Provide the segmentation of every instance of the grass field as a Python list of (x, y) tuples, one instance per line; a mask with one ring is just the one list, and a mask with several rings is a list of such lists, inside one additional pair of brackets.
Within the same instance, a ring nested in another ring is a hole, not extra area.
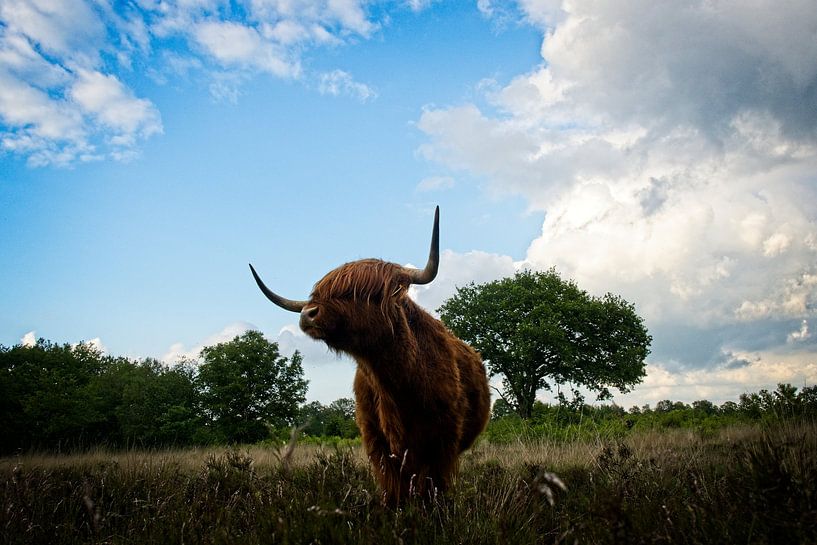
[(459, 480), (448, 494), (422, 502), (414, 501), (395, 511), (382, 507), (360, 447), (298, 446), (288, 454), (285, 448), (194, 449), (152, 452), (90, 452), (79, 455), (25, 455), (0, 459), (2, 478), (2, 510), (0, 514), (1, 543), (242, 543), (718, 543), (817, 543), (817, 424), (789, 422), (767, 427), (730, 427), (709, 435), (687, 430), (634, 433), (619, 441), (531, 442), (494, 445), (483, 442), (462, 457)]

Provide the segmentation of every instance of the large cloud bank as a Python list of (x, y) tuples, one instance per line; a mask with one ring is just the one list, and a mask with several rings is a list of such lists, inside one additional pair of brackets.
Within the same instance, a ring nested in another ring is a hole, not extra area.
[[(542, 65), (506, 84), (483, 82), (486, 104), (427, 109), (417, 124), (429, 137), (420, 152), (454, 171), (464, 171), (489, 181), (493, 189), (524, 196), (532, 208), (546, 213), (541, 235), (530, 244), (525, 261), (540, 269), (553, 266), (593, 293), (616, 292), (635, 302), (655, 337), (649, 384), (659, 399), (664, 388), (685, 384), (687, 397), (712, 395), (713, 384), (734, 391), (741, 382), (750, 389), (784, 379), (799, 385), (817, 380), (815, 339), (811, 332), (817, 306), (817, 12), (811, 2), (672, 1), (658, 2), (520, 2), (525, 19), (543, 29)], [(486, 15), (494, 13), (490, 2), (479, 3)]]

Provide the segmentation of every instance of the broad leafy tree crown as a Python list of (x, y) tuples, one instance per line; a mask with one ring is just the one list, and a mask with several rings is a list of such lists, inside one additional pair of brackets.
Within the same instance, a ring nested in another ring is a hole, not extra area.
[(538, 391), (542, 389), (552, 390), (555, 385), (581, 386), (596, 393), (599, 399), (609, 399), (611, 386), (623, 392), (642, 380), (651, 338), (632, 304), (611, 293), (599, 298), (588, 295), (573, 282), (562, 278), (552, 269), (545, 272), (521, 271), (511, 277), (478, 285), (473, 283), (461, 288), (438, 309), (442, 320), (451, 330), (481, 353), (491, 375), (501, 375), (503, 380), (502, 396), (524, 417), (529, 417)]

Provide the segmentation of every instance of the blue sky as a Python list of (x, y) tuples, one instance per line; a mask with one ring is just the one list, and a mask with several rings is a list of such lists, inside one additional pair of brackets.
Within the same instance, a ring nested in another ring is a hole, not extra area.
[(412, 295), (431, 312), (461, 284), (507, 276), (522, 267), (555, 268), (593, 293), (617, 292), (637, 305), (655, 338), (645, 384), (615, 401), (628, 405), (668, 398), (724, 400), (783, 380), (799, 386), (817, 381), (817, 347), (813, 333), (817, 299), (817, 12), (806, 2), (744, 4), (739, 2), (629, 2), (617, 5), (557, 1), (401, 2), (282, 0), (111, 3), (99, 1), (0, 0), (0, 333), (0, 343), (10, 345), (40, 336), (59, 342), (95, 340), (111, 354), (162, 358), (169, 362), (253, 326), (289, 350), (304, 351), (311, 398), (326, 401), (351, 394), (352, 365), (298, 334), (294, 317), (270, 305), (255, 288), (246, 264), (251, 260), (269, 285), (288, 297), (303, 298), (325, 272), (346, 261), (370, 256), (420, 265), (426, 256), (433, 206), (440, 204), (443, 260), (439, 279)]

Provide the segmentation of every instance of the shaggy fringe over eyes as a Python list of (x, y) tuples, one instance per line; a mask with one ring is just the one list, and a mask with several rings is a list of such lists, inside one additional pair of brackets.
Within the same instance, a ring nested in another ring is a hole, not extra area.
[(349, 299), (355, 301), (377, 302), (384, 306), (395, 296), (407, 288), (410, 282), (409, 278), (398, 265), (377, 259), (366, 259), (355, 262), (345, 264), (330, 272), (314, 286), (312, 297), (319, 300), (338, 299)]

